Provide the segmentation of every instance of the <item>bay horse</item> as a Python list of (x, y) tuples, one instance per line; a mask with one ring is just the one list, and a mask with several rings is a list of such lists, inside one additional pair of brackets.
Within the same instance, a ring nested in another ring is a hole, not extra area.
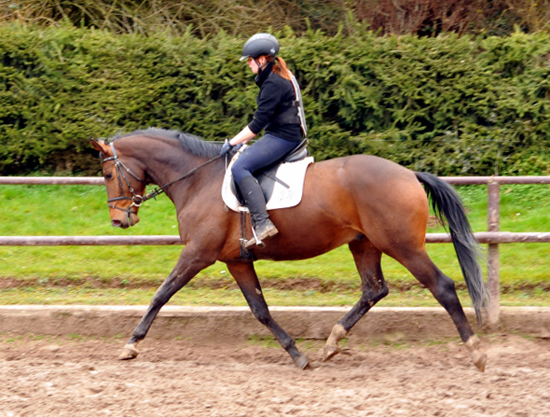
[[(362, 294), (358, 302), (332, 329), (323, 351), (323, 360), (328, 360), (340, 351), (339, 343), (356, 323), (380, 300), (388, 294), (388, 287), (381, 271), (381, 256), (386, 254), (400, 262), (428, 289), (449, 314), (475, 365), (483, 372), (487, 357), (480, 349), (480, 342), (468, 322), (456, 292), (454, 282), (433, 263), (425, 250), (425, 236), (429, 211), (429, 195), (437, 217), (446, 220), (479, 323), (487, 296), (478, 259), (479, 247), (473, 235), (459, 196), (451, 186), (431, 174), (414, 172), (388, 160), (369, 155), (356, 155), (313, 163), (307, 168), (302, 201), (295, 207), (270, 211), (270, 215), (279, 232), (264, 248), (253, 248), (253, 258), (243, 257), (240, 249), (241, 227), (240, 214), (229, 210), (222, 201), (221, 192), (226, 163), (219, 155), (222, 146), (179, 131), (150, 128), (105, 140), (92, 140), (92, 145), (101, 155), (112, 226), (124, 229), (137, 224), (139, 206), (146, 200), (164, 191), (176, 207), (180, 235), (184, 248), (175, 267), (154, 295), (148, 308), (120, 355), (120, 359), (134, 359), (138, 354), (137, 344), (143, 340), (162, 306), (200, 271), (218, 261), (226, 263), (229, 271), (238, 284), (254, 316), (271, 331), (299, 369), (308, 366), (308, 357), (298, 350), (294, 341), (271, 316), (254, 267), (253, 259), (296, 260), (315, 257), (347, 243), (352, 254), (362, 282)], [(147, 196), (143, 196), (148, 183), (162, 187)], [(253, 236), (247, 223), (246, 239)]]

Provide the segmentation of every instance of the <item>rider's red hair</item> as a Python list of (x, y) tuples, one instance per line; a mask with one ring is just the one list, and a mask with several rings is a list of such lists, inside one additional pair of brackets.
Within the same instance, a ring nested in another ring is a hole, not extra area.
[(269, 62), (275, 59), (275, 63), (272, 70), (273, 72), (274, 73), (279, 75), (283, 78), (287, 80), (291, 81), (291, 73), (285, 62), (283, 58), (279, 57), (274, 58), (270, 56), (265, 55), (267, 62)]

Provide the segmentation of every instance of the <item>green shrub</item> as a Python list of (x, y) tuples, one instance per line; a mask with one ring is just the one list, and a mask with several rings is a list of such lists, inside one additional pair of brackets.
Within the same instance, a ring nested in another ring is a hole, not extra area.
[[(505, 38), (444, 35), (434, 38), (407, 36), (381, 38), (357, 25), (353, 37), (338, 33), (332, 37), (311, 30), (299, 38), (290, 30), (277, 34), (282, 44), (281, 53), (295, 73), (302, 86), (313, 154), (319, 160), (357, 153), (369, 153), (388, 158), (412, 168), (442, 175), (548, 174), (548, 145), (550, 141), (549, 110), (549, 35), (516, 33)], [(49, 29), (13, 24), (0, 24), (0, 175), (27, 174), (39, 171), (96, 174), (99, 168), (95, 153), (88, 144), (89, 137), (104, 137), (151, 126), (181, 130), (199, 135), (208, 140), (219, 140), (234, 135), (253, 118), (257, 90), (248, 67), (238, 60), (243, 41), (222, 32), (209, 38), (198, 39), (189, 33), (179, 37), (160, 32), (154, 35), (115, 35), (106, 31), (75, 28), (69, 25)]]

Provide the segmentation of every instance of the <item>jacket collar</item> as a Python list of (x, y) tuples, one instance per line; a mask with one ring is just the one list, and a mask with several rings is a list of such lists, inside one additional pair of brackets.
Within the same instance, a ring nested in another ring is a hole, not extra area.
[(272, 61), (267, 63), (267, 64), (264, 69), (260, 69), (256, 77), (255, 76), (255, 81), (258, 86), (260, 88), (270, 74), (272, 73), (272, 69), (274, 65), (275, 61), (274, 60)]

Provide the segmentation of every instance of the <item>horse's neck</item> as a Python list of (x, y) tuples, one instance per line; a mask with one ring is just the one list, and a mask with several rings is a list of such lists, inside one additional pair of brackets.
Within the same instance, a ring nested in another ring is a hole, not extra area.
[(188, 152), (182, 149), (180, 144), (176, 142), (162, 139), (157, 140), (145, 140), (137, 146), (133, 148), (132, 152), (135, 158), (142, 163), (148, 176), (153, 183), (160, 187), (170, 183), (176, 181), (173, 185), (168, 187), (165, 191), (168, 196), (173, 200), (173, 195), (176, 191), (181, 192), (190, 187), (194, 186), (196, 182), (204, 178), (208, 178), (212, 179), (218, 176), (217, 173), (220, 169), (216, 164), (209, 164), (197, 170), (195, 174), (190, 175), (184, 179), (180, 180), (180, 178), (184, 177), (209, 160), (207, 158), (195, 156)]

